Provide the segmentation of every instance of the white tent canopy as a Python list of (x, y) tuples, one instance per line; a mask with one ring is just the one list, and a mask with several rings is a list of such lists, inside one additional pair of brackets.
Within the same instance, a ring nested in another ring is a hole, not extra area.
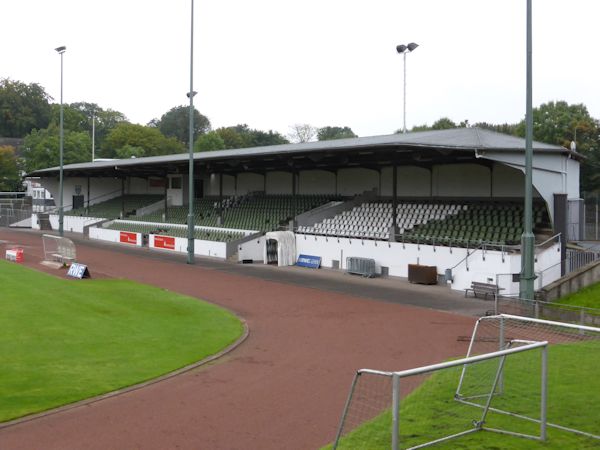
[(294, 233), (289, 231), (277, 231), (273, 232), (267, 232), (265, 235), (264, 256), (263, 260), (266, 265), (268, 261), (267, 254), (267, 243), (269, 240), (273, 240), (277, 241), (277, 248), (278, 266), (289, 266), (295, 264), (296, 256), (296, 242)]

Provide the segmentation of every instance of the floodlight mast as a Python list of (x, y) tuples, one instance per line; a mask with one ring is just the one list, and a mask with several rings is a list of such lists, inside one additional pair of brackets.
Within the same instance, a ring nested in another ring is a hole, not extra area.
[(395, 48), (399, 54), (403, 54), (404, 70), (404, 83), (403, 81), (404, 86), (403, 93), (404, 91), (403, 100), (403, 133), (407, 133), (406, 124), (406, 54), (415, 50), (419, 45), (413, 42), (412, 42), (407, 45), (399, 45)]
[(64, 143), (64, 122), (63, 99), (63, 55), (66, 50), (66, 46), (62, 46), (55, 48), (55, 51), (60, 54), (60, 64), (61, 68), (60, 81), (60, 122), (59, 129), (60, 127), (59, 148), (59, 231), (61, 238), (64, 234), (64, 216), (63, 193), (64, 184), (63, 175), (63, 165)]
[(187, 222), (188, 226), (187, 264), (195, 264), (194, 247), (194, 234), (195, 229), (194, 218), (194, 160), (193, 143), (194, 131), (193, 127), (194, 121), (194, 107), (193, 98), (196, 93), (193, 89), (193, 61), (194, 27), (194, 0), (191, 0), (191, 21), (190, 44), (190, 88), (187, 94), (190, 102), (189, 107), (189, 136), (188, 140), (189, 146), (189, 159), (188, 182), (188, 200), (189, 206)]

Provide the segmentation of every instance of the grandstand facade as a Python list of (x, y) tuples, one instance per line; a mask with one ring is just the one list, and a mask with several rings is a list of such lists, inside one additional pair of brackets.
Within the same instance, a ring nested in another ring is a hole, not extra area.
[[(196, 153), (194, 202), (197, 254), (256, 261), (265, 260), (266, 232), (285, 230), (295, 233), (295, 253), (319, 256), (323, 266), (344, 269), (349, 257), (373, 258), (377, 272), (406, 277), (409, 264), (434, 265), (440, 275), (452, 272), (452, 287), (460, 290), (474, 281), (491, 281), (502, 286), (506, 293), (513, 292), (520, 268), (520, 237), (523, 219), (524, 165), (524, 139), (475, 128), (465, 128), (362, 138)], [(96, 238), (118, 241), (118, 232), (134, 233), (136, 245), (153, 245), (156, 236), (170, 237), (168, 250), (185, 251), (185, 224), (188, 207), (187, 154), (165, 156), (75, 164), (64, 166), (65, 231), (82, 232)], [(538, 286), (544, 285), (561, 276), (560, 261), (566, 239), (579, 239), (582, 209), (579, 194), (579, 154), (563, 147), (534, 142), (533, 179)], [(58, 190), (58, 167), (32, 172), (56, 198)], [(57, 226), (57, 216), (50, 215), (50, 222)]]

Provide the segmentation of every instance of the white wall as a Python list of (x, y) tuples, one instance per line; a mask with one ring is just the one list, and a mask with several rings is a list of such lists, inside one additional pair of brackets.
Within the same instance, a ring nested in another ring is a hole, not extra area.
[[(322, 257), (322, 267), (333, 267), (332, 260), (339, 261), (340, 269), (346, 269), (346, 257), (362, 257), (375, 259), (377, 273), (381, 273), (381, 266), (388, 267), (389, 275), (408, 278), (408, 264), (436, 266), (438, 274), (444, 274), (446, 269), (452, 268), (454, 280), (451, 286), (453, 290), (463, 290), (469, 287), (472, 281), (490, 282), (498, 282), (503, 289), (502, 294), (518, 294), (518, 283), (512, 283), (512, 274), (520, 272), (520, 254), (509, 254), (494, 250), (483, 251), (478, 250), (466, 259), (467, 248), (452, 248), (443, 246), (435, 247), (426, 245), (408, 244), (381, 241), (341, 238), (296, 234), (297, 253)], [(537, 260), (535, 267), (536, 273), (543, 273), (543, 277), (539, 278), (537, 288), (550, 283), (560, 277), (560, 260), (559, 243), (536, 254)], [(505, 276), (495, 276), (498, 274), (508, 274)]]
[(264, 257), (264, 250), (265, 240), (264, 236), (260, 237), (243, 243), (238, 246), (238, 261), (247, 260), (259, 261), (263, 261)]
[[(121, 179), (112, 178), (90, 178), (90, 204), (100, 203), (113, 198), (121, 196)], [(88, 179), (84, 177), (65, 177), (63, 185), (63, 203), (66, 211), (72, 209), (71, 205), (73, 195), (76, 195), (76, 187), (80, 186), (80, 195), (84, 195), (84, 205), (87, 205), (88, 197), (88, 192), (87, 187)], [(58, 208), (59, 203), (59, 187), (58, 178), (41, 178), (40, 182), (52, 195)]]
[(107, 229), (99, 227), (93, 227), (89, 229), (89, 238), (111, 242), (120, 243), (124, 245), (131, 245), (142, 246), (142, 233), (130, 233), (136, 235), (136, 243), (134, 244), (127, 243), (121, 242), (121, 231), (117, 230)]
[(239, 173), (237, 179), (237, 184), (236, 195), (243, 195), (249, 192), (258, 191), (264, 191), (264, 179), (263, 175), (254, 173)]
[[(200, 256), (209, 256), (226, 259), (226, 243), (222, 242), (218, 242), (201, 240), (196, 239), (194, 242), (194, 254)], [(187, 238), (174, 237), (175, 245), (174, 250), (159, 248), (155, 247), (154, 239), (157, 236), (150, 233), (148, 243), (150, 248), (157, 249), (163, 251), (171, 251), (181, 253), (187, 253)]]
[(268, 172), (266, 175), (266, 195), (279, 194), (292, 194), (292, 173), (286, 172), (275, 171), (273, 172)]
[(521, 171), (512, 167), (502, 164), (494, 164), (493, 169), (492, 180), (493, 184), (492, 188), (494, 197), (523, 197), (524, 193), (524, 173)]
[[(100, 222), (105, 219), (89, 217), (71, 216), (63, 215), (63, 230), (70, 232), (83, 233), (84, 226), (92, 225), (96, 223)], [(51, 225), (54, 230), (58, 230), (59, 226), (59, 216), (56, 214), (50, 214), (49, 218)], [(39, 229), (39, 223), (36, 228)]]
[(299, 172), (299, 180), (298, 193), (303, 195), (310, 194), (327, 194), (336, 195), (336, 175), (332, 172), (320, 170), (308, 170)]
[(433, 167), (433, 196), (442, 197), (489, 197), (491, 194), (490, 170), (484, 166), (476, 164), (455, 164), (451, 165), (439, 165)]
[(337, 193), (340, 195), (349, 196), (363, 193), (365, 191), (371, 190), (374, 188), (379, 188), (379, 172), (374, 170), (359, 168), (348, 168), (338, 170), (337, 183)]
[(569, 199), (576, 199), (580, 198), (580, 163), (573, 159), (567, 159), (566, 165), (567, 169), (567, 193)]
[[(218, 196), (219, 194), (220, 183), (219, 179), (220, 175), (218, 174), (211, 174), (207, 184), (205, 182), (205, 196)], [(223, 196), (235, 196), (235, 177), (230, 175), (223, 175)]]

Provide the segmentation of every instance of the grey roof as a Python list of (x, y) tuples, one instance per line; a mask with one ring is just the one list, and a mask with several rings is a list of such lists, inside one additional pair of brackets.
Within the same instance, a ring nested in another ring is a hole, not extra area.
[[(354, 150), (368, 149), (377, 151), (392, 148), (417, 149), (433, 149), (450, 151), (485, 150), (516, 152), (524, 151), (525, 139), (475, 127), (444, 130), (436, 130), (379, 136), (353, 138), (292, 144), (287, 144), (238, 149), (194, 153), (194, 161), (199, 162), (224, 161), (234, 159), (247, 158), (247, 159), (264, 157), (271, 155), (280, 157), (289, 155), (325, 152), (337, 154)], [(180, 154), (72, 164), (63, 166), (63, 171), (99, 171), (103, 168), (122, 168), (140, 166), (159, 166), (167, 164), (181, 164), (189, 160), (189, 153)], [(533, 142), (533, 152), (569, 153), (576, 157), (581, 157), (577, 153), (563, 147), (539, 142)], [(59, 166), (35, 171), (28, 175), (39, 176), (59, 171)]]

